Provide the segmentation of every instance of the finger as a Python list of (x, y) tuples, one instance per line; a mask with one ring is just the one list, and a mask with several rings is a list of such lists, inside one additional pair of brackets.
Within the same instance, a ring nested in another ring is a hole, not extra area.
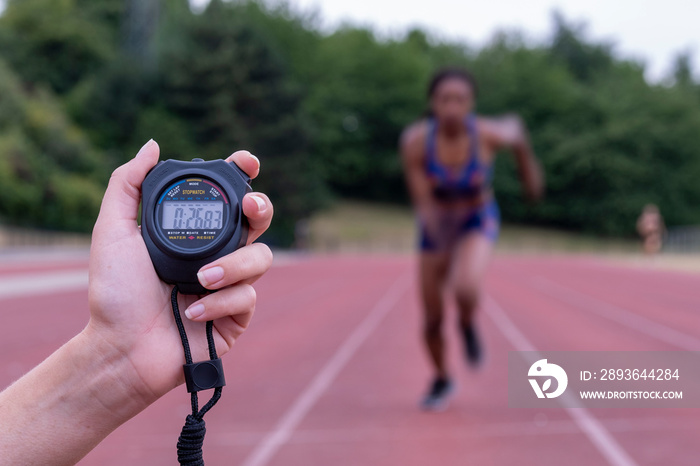
[(247, 329), (250, 323), (250, 319), (245, 323), (245, 327), (241, 325), (237, 322), (237, 319), (244, 319), (246, 315), (237, 315), (235, 316), (218, 319), (214, 321), (214, 327), (219, 337), (223, 340), (223, 345), (215, 333), (215, 341), (217, 353), (220, 356), (229, 351), (234, 345), (237, 340)]
[(247, 174), (252, 180), (258, 176), (260, 169), (260, 163), (259, 159), (248, 151), (243, 150), (235, 152), (226, 159), (227, 162), (233, 162)]
[(159, 146), (152, 138), (143, 146), (134, 158), (114, 171), (111, 177), (103, 199), (98, 218), (98, 222), (102, 220), (131, 220), (136, 221), (141, 192), (141, 185), (150, 169), (157, 164), (159, 156)]
[(267, 245), (260, 243), (256, 243), (244, 247), (233, 252), (201, 268), (197, 275), (200, 283), (207, 289), (214, 290), (235, 284), (263, 274), (269, 269), (272, 263), (272, 253)]
[(243, 329), (247, 328), (254, 312), (256, 301), (256, 294), (254, 288), (248, 284), (239, 284), (219, 291), (219, 292), (208, 295), (190, 305), (185, 311), (185, 315), (189, 320), (200, 322), (219, 319), (226, 317), (232, 317), (236, 322)]
[(256, 192), (247, 194), (243, 199), (242, 206), (244, 215), (248, 218), (249, 230), (247, 244), (251, 244), (254, 241), (263, 233), (267, 230), (271, 223), (274, 211), (273, 206), (266, 194)]

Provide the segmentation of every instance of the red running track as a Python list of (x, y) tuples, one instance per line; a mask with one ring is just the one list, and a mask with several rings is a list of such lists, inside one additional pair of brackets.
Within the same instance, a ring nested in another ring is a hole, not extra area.
[[(420, 342), (420, 314), (412, 257), (318, 257), (281, 261), (257, 284), (258, 308), (252, 325), (225, 360), (227, 384), (220, 402), (208, 415), (204, 457), (209, 465), (281, 466), (332, 465), (597, 465), (601, 464), (698, 465), (699, 410), (638, 409), (578, 410), (549, 409), (544, 411), (507, 408), (507, 353), (516, 349), (559, 350), (700, 350), (700, 291), (697, 274), (622, 267), (595, 258), (515, 256), (500, 255), (494, 260), (486, 284), (486, 295), (477, 318), (487, 350), (487, 362), (479, 372), (468, 369), (462, 358), (452, 308), (446, 322), (450, 364), (460, 390), (446, 412), (428, 414), (417, 409), (417, 403), (426, 387), (430, 373)], [(2, 323), (0, 330), (0, 387), (6, 386), (81, 329), (87, 321), (86, 289), (27, 293), (23, 296), (0, 296)], [(185, 387), (175, 390), (116, 431), (82, 461), (82, 465), (175, 465), (175, 442), (190, 406)], [(84, 259), (27, 266), (18, 261), (0, 266), (0, 294), (3, 280), (85, 268)]]

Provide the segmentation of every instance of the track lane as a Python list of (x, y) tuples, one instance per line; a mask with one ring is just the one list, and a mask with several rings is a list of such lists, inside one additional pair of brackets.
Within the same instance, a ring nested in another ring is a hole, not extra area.
[[(522, 325), (528, 335), (533, 335), (534, 341), (544, 345), (550, 340), (556, 343), (547, 349), (558, 350), (649, 350), (665, 351), (682, 349), (672, 341), (662, 341), (650, 332), (643, 332), (622, 322), (612, 322), (602, 315), (582, 310), (580, 306), (554, 299), (530, 286), (530, 280), (523, 277), (523, 268), (531, 274), (543, 275), (579, 288), (600, 280), (602, 273), (625, 274), (628, 278), (647, 274), (630, 273), (626, 268), (611, 269), (607, 263), (600, 267), (591, 266), (590, 262), (570, 258), (567, 262), (557, 259), (521, 261), (502, 261), (494, 265), (495, 276), (499, 277), (500, 296), (509, 303), (507, 309), (514, 309), (510, 316)], [(657, 433), (618, 432), (614, 436), (626, 450), (641, 464), (668, 464), (669, 458), (673, 458), (673, 464), (696, 464), (696, 459), (691, 459), (697, 449), (691, 446), (700, 426), (697, 410), (665, 410), (641, 409), (633, 410), (613, 409), (605, 410), (590, 410), (607, 427), (609, 419), (623, 415), (637, 424), (662, 411), (667, 425), (681, 426), (674, 435), (664, 435), (661, 427)], [(645, 318), (665, 326), (670, 312), (676, 312), (674, 308), (670, 307), (654, 314), (645, 314)], [(660, 299), (672, 295), (662, 286), (656, 286)], [(621, 299), (619, 291), (596, 299)], [(633, 295), (627, 297), (629, 304), (633, 310), (642, 304), (635, 304)], [(691, 281), (695, 278), (688, 274), (681, 279)], [(693, 327), (684, 329), (686, 333), (695, 333)], [(559, 328), (560, 335), (552, 334), (554, 328)], [(609, 305), (600, 300), (604, 307)], [(527, 307), (534, 308), (528, 313)]]
[[(415, 406), (429, 378), (428, 365), (419, 343), (420, 323), (416, 287), (400, 300), (355, 353), (267, 464), (288, 466), (322, 464), (347, 465), (500, 464), (600, 464), (602, 456), (563, 410), (540, 411), (507, 409), (507, 354), (511, 345), (483, 311), (478, 317), (487, 347), (487, 365), (479, 372), (466, 370), (454, 324), (456, 315), (451, 305), (447, 325), (450, 364), (461, 388), (448, 412), (437, 414), (421, 413)], [(240, 464), (270, 432), (308, 384), (398, 276), (416, 268), (413, 259), (389, 257), (319, 257), (274, 267), (256, 286), (260, 302), (252, 326), (225, 362), (228, 383), (220, 406), (207, 415), (205, 457), (209, 464)], [(678, 324), (668, 312), (693, 315), (682, 300), (692, 304), (696, 292), (687, 289), (696, 277), (688, 274), (636, 271), (598, 261), (566, 257), (549, 259), (497, 256), (487, 280), (487, 290), (538, 349), (670, 349), (666, 345), (625, 326), (578, 310), (532, 288), (525, 279), (536, 273), (632, 309), (641, 308), (644, 316), (670, 326)], [(42, 359), (87, 323), (86, 293), (78, 291), (0, 299), (4, 312), (0, 335), (0, 348), (7, 357), (0, 365), (0, 382), (5, 385)], [(696, 464), (698, 417), (694, 410), (614, 410), (596, 410), (592, 413), (638, 464)], [(80, 463), (87, 465), (162, 465), (174, 463), (175, 442), (188, 408), (186, 392), (178, 388), (119, 429)], [(43, 269), (32, 267), (27, 276)], [(656, 283), (656, 292), (650, 290), (649, 282)], [(617, 275), (618, 287), (611, 285)]]

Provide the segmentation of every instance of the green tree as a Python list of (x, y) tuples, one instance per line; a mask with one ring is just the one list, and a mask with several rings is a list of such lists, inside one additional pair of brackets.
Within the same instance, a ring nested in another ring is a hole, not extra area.
[(308, 127), (301, 109), (302, 94), (299, 85), (291, 78), (286, 64), (270, 39), (240, 14), (241, 6), (213, 0), (202, 14), (184, 18), (184, 23), (173, 28), (179, 35), (164, 41), (160, 61), (160, 97), (166, 109), (185, 122), (198, 149), (197, 153), (188, 155), (209, 158), (225, 157), (233, 151), (244, 147), (261, 156), (264, 171), (254, 187), (269, 194), (276, 206), (276, 221), (267, 238), (278, 243), (289, 242), (296, 220), (305, 216), (318, 202), (314, 193), (320, 188), (308, 157)]
[(441, 40), (417, 28), (400, 37), (378, 38), (370, 28), (346, 25), (331, 33), (321, 31), (318, 15), (280, 3), (212, 1), (202, 13), (192, 13), (186, 0), (9, 0), (0, 20), (0, 182), (9, 188), (0, 200), (0, 215), (5, 221), (50, 227), (87, 230), (91, 226), (107, 173), (130, 157), (151, 136), (160, 142), (164, 158), (221, 158), (242, 147), (261, 156), (264, 168), (254, 187), (269, 193), (277, 208), (270, 241), (289, 244), (295, 222), (335, 197), (359, 197), (378, 201), (407, 202), (396, 145), (402, 128), (426, 112), (425, 86), (432, 72), (444, 65), (467, 66), (479, 81), (478, 112), (488, 115), (517, 111), (525, 120), (548, 179), (548, 198), (536, 207), (523, 203), (512, 157), (497, 157), (495, 187), (506, 221), (535, 223), (605, 234), (633, 234), (635, 217), (646, 202), (658, 203), (669, 225), (700, 223), (700, 157), (700, 91), (688, 53), (678, 55), (668, 81), (660, 86), (645, 81), (643, 65), (616, 57), (613, 44), (590, 40), (583, 25), (554, 14), (552, 39), (542, 45), (529, 43), (516, 31), (498, 33), (482, 48)]
[(306, 79), (312, 84), (305, 108), (315, 124), (313, 151), (315, 161), (324, 169), (324, 176), (331, 188), (341, 195), (346, 196), (397, 201), (405, 198), (400, 164), (396, 154), (397, 141), (402, 127), (421, 115), (424, 108), (424, 82), (430, 71), (430, 66), (419, 54), (415, 54), (413, 45), (394, 41), (379, 43), (370, 31), (347, 27), (324, 39), (318, 50), (313, 74)]
[(55, 97), (48, 91), (35, 90), (28, 92), (23, 89), (19, 80), (4, 62), (0, 61), (0, 117), (0, 185), (4, 186), (0, 194), (0, 218), (22, 225), (88, 231), (91, 227), (99, 207), (106, 171), (101, 159), (80, 130), (67, 119)]
[(63, 93), (75, 86), (81, 79), (98, 69), (114, 57), (110, 31), (108, 27), (91, 14), (100, 10), (94, 8), (81, 8), (85, 2), (74, 0), (9, 0), (0, 19), (0, 52), (26, 83), (48, 85), (56, 92)]

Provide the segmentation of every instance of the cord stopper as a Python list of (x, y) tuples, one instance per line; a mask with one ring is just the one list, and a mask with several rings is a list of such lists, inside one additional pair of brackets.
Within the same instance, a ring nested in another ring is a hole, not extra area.
[(183, 365), (187, 391), (191, 393), (209, 389), (222, 387), (226, 385), (221, 358)]

